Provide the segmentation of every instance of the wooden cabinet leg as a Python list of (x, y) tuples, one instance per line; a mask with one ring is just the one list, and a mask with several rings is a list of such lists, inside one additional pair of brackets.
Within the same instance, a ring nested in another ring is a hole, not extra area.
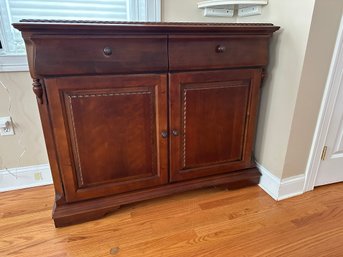
[(64, 207), (65, 206), (56, 206), (55, 204), (53, 212), (53, 217), (55, 225), (56, 228), (61, 227), (72, 225), (94, 220), (99, 219), (114, 211), (119, 209), (121, 207), (119, 206), (115, 206), (104, 208), (95, 208), (90, 210), (80, 208), (79, 210), (75, 209), (75, 210), (68, 208), (68, 212)]

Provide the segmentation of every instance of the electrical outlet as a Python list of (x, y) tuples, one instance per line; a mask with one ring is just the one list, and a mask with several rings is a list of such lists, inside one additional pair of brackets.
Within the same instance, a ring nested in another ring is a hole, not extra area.
[(6, 116), (8, 117), (0, 117), (0, 135), (3, 136), (10, 136), (15, 134), (12, 120), (10, 116)]
[(36, 172), (35, 171), (34, 176), (35, 181), (38, 181), (43, 180), (42, 173), (40, 172)]

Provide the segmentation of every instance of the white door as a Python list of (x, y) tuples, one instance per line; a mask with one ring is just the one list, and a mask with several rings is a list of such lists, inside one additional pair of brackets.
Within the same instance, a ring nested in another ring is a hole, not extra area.
[(321, 185), (334, 183), (343, 181), (343, 84), (342, 86), (343, 80), (341, 75), (340, 84), (340, 89), (335, 101), (334, 110), (331, 119), (325, 145), (325, 149), (323, 149), (322, 161), (321, 161), (315, 185), (317, 186)]
[(331, 74), (331, 78), (329, 78), (332, 89), (328, 96), (327, 109), (325, 114), (327, 122), (327, 126), (323, 133), (325, 137), (324, 142), (323, 151), (315, 184), (317, 186), (339, 182), (343, 182), (343, 37), (341, 32), (340, 38), (337, 42), (336, 51), (336, 56), (334, 56), (333, 72)]

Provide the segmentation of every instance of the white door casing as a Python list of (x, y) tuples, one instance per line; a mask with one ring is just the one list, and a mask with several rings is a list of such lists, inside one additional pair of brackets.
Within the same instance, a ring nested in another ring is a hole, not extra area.
[[(316, 186), (343, 181), (343, 17), (342, 17), (332, 61), (329, 73), (326, 87), (320, 112), (317, 126), (306, 172), (306, 181), (304, 191), (310, 191)], [(325, 160), (321, 159), (322, 155), (322, 151), (325, 146), (327, 147), (325, 158)]]

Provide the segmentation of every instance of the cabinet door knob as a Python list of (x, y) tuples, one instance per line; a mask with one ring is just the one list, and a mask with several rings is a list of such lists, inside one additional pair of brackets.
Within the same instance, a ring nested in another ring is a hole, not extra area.
[(174, 129), (172, 131), (173, 136), (179, 136), (179, 131)]
[(168, 136), (168, 132), (166, 131), (162, 131), (161, 134), (162, 138), (167, 138)]
[(103, 50), (104, 55), (109, 56), (112, 54), (112, 49), (109, 47), (105, 47)]
[(216, 52), (218, 53), (222, 53), (226, 51), (226, 47), (222, 45), (218, 45), (216, 48)]

